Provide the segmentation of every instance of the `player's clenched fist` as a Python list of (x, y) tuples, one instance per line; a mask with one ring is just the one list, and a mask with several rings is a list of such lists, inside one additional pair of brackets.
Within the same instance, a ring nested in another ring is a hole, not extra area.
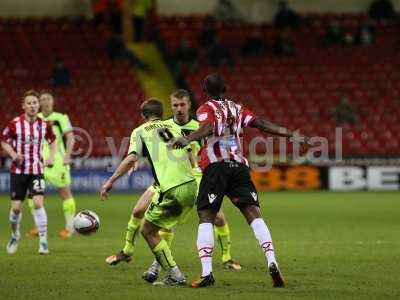
[(13, 159), (13, 160), (19, 168), (22, 166), (24, 159), (24, 158), (21, 154), (17, 154)]
[(106, 181), (103, 185), (101, 189), (100, 194), (101, 200), (104, 200), (108, 198), (108, 193), (112, 188), (113, 185), (112, 184), (110, 181)]
[(188, 140), (184, 137), (180, 137), (178, 138), (172, 139), (170, 143), (169, 144), (171, 149), (180, 149), (185, 148), (189, 144)]

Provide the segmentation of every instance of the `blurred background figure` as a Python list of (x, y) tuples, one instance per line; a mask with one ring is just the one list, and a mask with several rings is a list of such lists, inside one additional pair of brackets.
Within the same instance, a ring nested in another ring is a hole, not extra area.
[(246, 39), (242, 47), (240, 52), (242, 56), (260, 56), (264, 54), (265, 54), (266, 48), (266, 44), (264, 40), (261, 32), (257, 30), (254, 30)]
[(372, 24), (372, 21), (368, 20), (365, 20), (360, 26), (356, 35), (356, 40), (358, 44), (364, 46), (368, 46), (373, 44), (375, 39), (375, 30)]
[(336, 124), (338, 125), (349, 124), (353, 124), (356, 122), (356, 118), (354, 113), (353, 108), (348, 97), (346, 95), (342, 95), (335, 109), (335, 114)]
[(208, 48), (214, 44), (217, 38), (217, 31), (215, 26), (215, 22), (214, 18), (210, 17), (207, 17), (205, 21), (204, 27), (202, 31), (200, 33), (198, 37), (200, 46), (204, 48)]
[(389, 19), (394, 17), (396, 13), (395, 12), (394, 7), (391, 1), (389, 0), (373, 0), (371, 4), (368, 13), (370, 18), (377, 20)]
[(289, 28), (285, 28), (279, 32), (274, 44), (274, 53), (278, 56), (291, 56), (295, 55), (295, 48), (293, 40), (291, 38), (291, 32)]
[(52, 71), (51, 78), (51, 84), (55, 87), (62, 86), (66, 86), (70, 84), (70, 72), (66, 66), (64, 64), (63, 60), (60, 58), (56, 58)]
[(123, 7), (126, 0), (92, 0), (92, 9), (94, 17), (93, 21), (96, 25), (103, 24), (107, 24), (111, 29), (114, 33), (119, 34), (122, 32), (122, 17)]
[(332, 21), (326, 30), (325, 34), (322, 39), (322, 43), (325, 47), (329, 47), (337, 45), (342, 45), (344, 41), (344, 35), (345, 37), (344, 31), (339, 22), (337, 21)]
[(113, 34), (110, 38), (107, 43), (106, 47), (106, 51), (109, 58), (109, 59), (114, 60), (125, 60), (129, 61), (131, 65), (137, 67), (142, 70), (148, 71), (149, 67), (136, 56), (134, 52), (128, 50), (125, 45), (122, 39), (118, 34)]
[(294, 29), (298, 28), (300, 24), (300, 18), (299, 16), (293, 9), (289, 8), (286, 1), (280, 1), (278, 10), (274, 18), (274, 24), (277, 29), (283, 29), (288, 27)]
[(234, 62), (231, 51), (218, 39), (217, 38), (215, 42), (209, 49), (207, 55), (209, 64), (214, 65), (212, 66), (217, 66), (225, 64), (232, 66), (234, 65)]
[(145, 28), (144, 28), (148, 14), (148, 13), (152, 6), (152, 1), (150, 0), (127, 0), (130, 14), (132, 17), (132, 21), (134, 34), (133, 37), (135, 42), (137, 42), (142, 41)]
[(176, 77), (183, 77), (191, 73), (195, 72), (198, 66), (197, 59), (197, 52), (195, 48), (191, 47), (188, 41), (182, 40), (179, 46), (176, 50), (173, 57), (175, 66), (174, 67), (174, 72)]
[(238, 14), (237, 10), (231, 0), (218, 0), (214, 10), (214, 14), (216, 18), (216, 19), (225, 21), (234, 20), (238, 19)]

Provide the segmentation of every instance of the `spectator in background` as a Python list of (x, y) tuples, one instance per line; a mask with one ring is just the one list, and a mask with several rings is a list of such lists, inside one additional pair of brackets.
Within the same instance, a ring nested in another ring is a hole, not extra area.
[(379, 20), (393, 18), (396, 14), (392, 3), (388, 0), (376, 0), (371, 3), (368, 14), (370, 18), (377, 20)]
[(347, 47), (350, 46), (354, 45), (354, 35), (350, 32), (345, 32), (343, 39), (343, 46)]
[(55, 87), (60, 86), (65, 86), (69, 85), (70, 81), (70, 74), (69, 70), (65, 67), (64, 63), (60, 58), (56, 58), (55, 63), (52, 70), (51, 80), (51, 84)]
[(289, 28), (287, 28), (280, 31), (276, 40), (275, 39), (274, 48), (274, 53), (279, 56), (291, 56), (295, 55), (295, 51), (294, 44), (290, 36), (290, 32), (291, 33)]
[(328, 26), (328, 27), (322, 40), (322, 44), (327, 47), (338, 45), (342, 45), (344, 41), (344, 37), (345, 35), (343, 30), (338, 21), (332, 21)]
[(109, 24), (113, 32), (119, 34), (122, 32), (122, 13), (124, 2), (124, 0), (92, 0), (92, 8), (94, 16), (94, 23), (97, 25), (104, 23)]
[(214, 66), (218, 66), (223, 64), (227, 64), (231, 66), (235, 65), (234, 64), (234, 61), (232, 57), (232, 55), (229, 49), (220, 42), (217, 38), (215, 42), (209, 49), (208, 54), (208, 60), (210, 64)]
[(374, 40), (374, 36), (375, 30), (371, 22), (367, 20), (362, 23), (356, 35), (356, 42), (361, 45), (364, 46), (368, 46), (373, 44)]
[(215, 42), (217, 38), (217, 31), (215, 25), (215, 21), (212, 17), (208, 17), (205, 21), (205, 26), (203, 30), (199, 35), (199, 43), (202, 47), (207, 49), (208, 48), (215, 44)]
[(244, 56), (260, 56), (265, 53), (266, 47), (266, 43), (265, 43), (261, 32), (257, 30), (255, 30), (247, 37), (241, 50), (241, 55)]
[(187, 75), (192, 73), (196, 71), (198, 67), (197, 58), (197, 51), (189, 45), (189, 43), (185, 40), (183, 40), (173, 54), (170, 61), (173, 61), (173, 73), (175, 80), (179, 86), (185, 86), (185, 79)]
[(148, 13), (148, 12), (152, 6), (152, 1), (150, 0), (128, 0), (129, 2), (128, 4), (129, 10), (132, 16), (133, 29), (134, 33), (134, 41), (137, 42), (142, 41), (144, 32), (144, 26)]
[(335, 111), (335, 115), (336, 123), (339, 125), (347, 123), (349, 124), (353, 124), (356, 122), (356, 118), (354, 114), (353, 109), (347, 96), (343, 95), (342, 95), (340, 100), (336, 107)]
[(286, 1), (280, 1), (278, 10), (274, 18), (274, 24), (276, 28), (281, 30), (286, 28), (290, 28), (294, 29), (298, 28), (298, 27), (300, 23), (300, 18), (296, 13), (295, 11), (289, 8)]
[(106, 46), (106, 50), (108, 57), (112, 60), (116, 60), (120, 59), (122, 60), (126, 59), (127, 60), (134, 66), (146, 71), (149, 69), (147, 65), (134, 55), (134, 53), (126, 49), (126, 48), (120, 36), (116, 34), (114, 34), (108, 41)]
[(124, 0), (109, 0), (107, 9), (109, 14), (110, 20), (111, 30), (112, 28), (113, 33), (117, 34), (121, 34), (122, 32), (122, 14), (123, 10)]
[(107, 10), (107, 6), (108, 0), (92, 0), (92, 9), (94, 17), (94, 22), (97, 26), (98, 25), (105, 22), (107, 18), (106, 15)]
[(230, 0), (218, 0), (218, 1), (215, 8), (215, 17), (219, 20), (226, 21), (230, 20), (234, 20), (238, 18), (237, 10)]
[(191, 73), (197, 68), (197, 52), (194, 48), (190, 47), (189, 43), (185, 40), (184, 39), (176, 50), (174, 55), (175, 67), (177, 73), (181, 73), (185, 71), (187, 71)]

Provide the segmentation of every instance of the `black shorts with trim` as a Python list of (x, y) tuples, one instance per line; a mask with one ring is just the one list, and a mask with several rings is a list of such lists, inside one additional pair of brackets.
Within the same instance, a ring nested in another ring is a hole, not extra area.
[(197, 200), (197, 210), (208, 209), (210, 208), (216, 211), (220, 210), (224, 196), (228, 196), (234, 205), (240, 208), (241, 206), (248, 205), (254, 205), (259, 206), (257, 191), (250, 177), (250, 168), (243, 164), (233, 161), (220, 161), (222, 162), (213, 163), (207, 166), (203, 173), (199, 189)]
[(21, 201), (25, 200), (27, 194), (29, 193), (29, 196), (43, 195), (45, 190), (45, 183), (43, 175), (23, 174), (10, 174), (10, 194), (11, 200), (21, 200)]

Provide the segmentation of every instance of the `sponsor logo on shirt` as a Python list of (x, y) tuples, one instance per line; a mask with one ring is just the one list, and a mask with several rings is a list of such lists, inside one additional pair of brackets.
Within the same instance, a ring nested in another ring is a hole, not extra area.
[(220, 141), (220, 146), (226, 148), (231, 148), (239, 146), (237, 145), (237, 141), (236, 140), (233, 136), (232, 138), (225, 138), (221, 140)]
[(200, 115), (199, 113), (198, 119), (199, 121), (203, 121), (207, 119), (208, 115), (208, 113), (201, 113)]
[(27, 145), (27, 144), (30, 145), (39, 145), (39, 139), (37, 138), (33, 138), (35, 137), (28, 136), (26, 139), (24, 144)]

